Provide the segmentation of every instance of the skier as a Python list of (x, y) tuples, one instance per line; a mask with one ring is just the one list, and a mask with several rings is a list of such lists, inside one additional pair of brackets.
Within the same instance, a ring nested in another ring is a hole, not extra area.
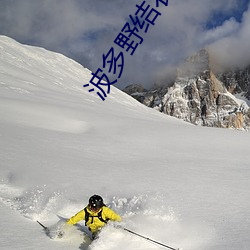
[(105, 206), (105, 205), (101, 196), (97, 195), (92, 195), (89, 200), (89, 204), (83, 209), (73, 216), (67, 221), (67, 224), (71, 225), (75, 224), (81, 220), (85, 220), (85, 224), (89, 229), (92, 233), (92, 238), (94, 239), (97, 235), (101, 228), (105, 226), (106, 223), (110, 220), (119, 222), (121, 221), (121, 217), (109, 208)]

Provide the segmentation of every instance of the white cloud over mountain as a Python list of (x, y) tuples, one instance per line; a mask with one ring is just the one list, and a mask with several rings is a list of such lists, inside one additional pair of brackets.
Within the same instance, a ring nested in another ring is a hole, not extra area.
[[(250, 35), (249, 27), (250, 19), (250, 11), (247, 7), (246, 1), (224, 0), (199, 1), (195, 0), (170, 0), (168, 7), (162, 6), (158, 9), (162, 15), (156, 20), (156, 24), (150, 27), (148, 33), (143, 35), (144, 41), (138, 48), (133, 56), (125, 52), (125, 66), (123, 75), (117, 86), (122, 87), (132, 82), (142, 82), (146, 84), (151, 84), (153, 79), (164, 76), (166, 72), (186, 57), (204, 46), (211, 46), (218, 53), (224, 62), (230, 62), (237, 57), (242, 62), (247, 64), (249, 47), (248, 42)], [(0, 33), (13, 37), (19, 41), (41, 46), (56, 51), (61, 52), (77, 60), (94, 71), (101, 66), (102, 54), (107, 53), (112, 46), (118, 50), (122, 50), (113, 42), (130, 16), (136, 12), (136, 4), (141, 4), (143, 0), (94, 0), (90, 1), (86, 0), (81, 1), (77, 0), (72, 1), (62, 0), (33, 1), (29, 0), (17, 1), (2, 0), (0, 4)], [(156, 1), (148, 0), (146, 3), (154, 7)], [(210, 22), (214, 27), (208, 29)], [(242, 12), (244, 14), (241, 21)], [(221, 24), (218, 19), (222, 19)]]

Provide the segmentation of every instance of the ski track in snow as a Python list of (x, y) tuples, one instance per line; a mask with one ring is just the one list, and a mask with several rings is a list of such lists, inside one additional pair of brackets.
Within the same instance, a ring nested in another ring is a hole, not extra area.
[[(124, 248), (123, 243), (118, 243), (122, 240), (128, 242), (126, 249), (145, 249), (143, 250), (163, 249), (159, 245), (133, 235), (121, 229), (114, 228), (113, 223), (105, 227), (100, 234), (98, 239), (91, 243), (87, 234), (87, 229), (82, 222), (71, 228), (66, 230), (63, 239), (56, 238), (57, 231), (64, 227), (65, 220), (58, 220), (57, 214), (61, 214), (68, 218), (81, 208), (82, 210), (82, 204), (66, 200), (62, 193), (51, 193), (46, 186), (38, 187), (26, 191), (15, 187), (8, 183), (0, 183), (0, 201), (9, 208), (16, 211), (26, 218), (35, 222), (38, 220), (44, 222), (46, 226), (50, 229), (50, 237), (57, 241), (61, 241), (71, 245), (79, 244), (79, 249), (86, 250), (96, 250), (101, 249), (103, 250)], [(178, 217), (172, 209), (164, 205), (164, 197), (161, 195), (142, 195), (126, 198), (106, 197), (109, 201), (107, 205), (119, 213), (123, 218), (122, 226), (149, 238), (151, 237), (155, 240), (173, 247), (182, 244), (188, 247), (184, 249), (192, 249), (192, 247), (204, 244), (204, 239), (199, 242), (197, 235), (199, 235), (199, 226), (192, 231), (190, 226), (185, 225)], [(163, 242), (159, 239), (167, 239)]]

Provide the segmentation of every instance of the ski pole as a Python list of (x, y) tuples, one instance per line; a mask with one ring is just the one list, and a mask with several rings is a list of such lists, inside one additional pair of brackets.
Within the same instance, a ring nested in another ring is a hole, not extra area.
[(37, 220), (37, 223), (43, 227), (45, 229), (43, 230), (48, 230), (48, 228), (42, 224), (42, 223)]
[(134, 232), (128, 229), (124, 228), (121, 228), (124, 230), (130, 233), (145, 239), (152, 242), (167, 248), (173, 250), (181, 250), (178, 248), (174, 248), (161, 243), (156, 241), (144, 236)]

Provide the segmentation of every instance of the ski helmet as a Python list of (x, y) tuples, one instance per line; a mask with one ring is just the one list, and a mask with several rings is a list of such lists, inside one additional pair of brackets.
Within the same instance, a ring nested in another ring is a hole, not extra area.
[(89, 205), (91, 209), (96, 210), (97, 210), (103, 207), (104, 205), (102, 197), (98, 195), (94, 195), (90, 197), (89, 201)]

